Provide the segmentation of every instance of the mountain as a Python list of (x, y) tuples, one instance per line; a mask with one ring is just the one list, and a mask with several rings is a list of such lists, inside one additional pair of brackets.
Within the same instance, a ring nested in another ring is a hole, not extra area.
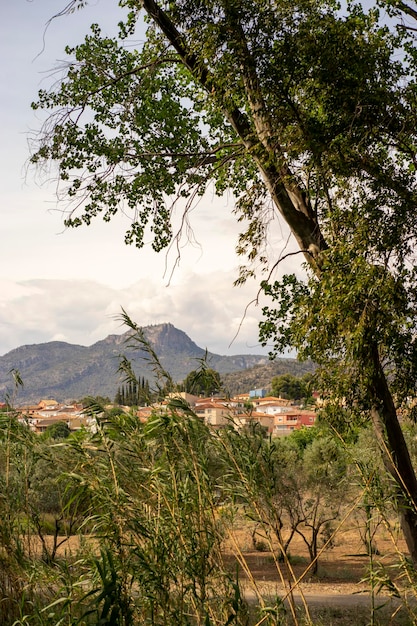
[[(16, 404), (36, 403), (42, 398), (53, 398), (59, 401), (78, 399), (88, 395), (102, 395), (113, 399), (119, 386), (123, 381), (118, 369), (121, 355), (125, 356), (131, 361), (136, 375), (152, 381), (153, 376), (152, 369), (143, 350), (130, 348), (131, 330), (121, 335), (111, 335), (89, 347), (54, 341), (41, 344), (25, 345), (11, 351), (0, 358), (0, 401), (8, 395)], [(195, 344), (184, 332), (176, 328), (171, 324), (160, 324), (143, 327), (144, 335), (165, 369), (176, 382), (182, 381), (190, 371), (198, 368), (200, 359), (205, 357), (206, 352)], [(251, 372), (253, 368), (271, 365), (265, 355), (247, 355), (225, 356), (209, 353), (207, 357), (210, 367), (218, 371), (223, 377), (233, 372)], [(13, 396), (12, 370), (17, 370), (24, 383), (23, 388), (19, 388), (15, 400)], [(293, 359), (283, 359), (281, 364), (286, 372), (291, 371), (297, 362)], [(247, 379), (257, 381), (256, 387), (265, 385), (256, 377), (256, 373), (252, 372)], [(240, 387), (234, 378), (233, 387)], [(236, 391), (247, 391), (246, 387)]]
[(222, 375), (222, 380), (224, 387), (231, 396), (255, 389), (263, 389), (270, 390), (272, 378), (279, 375), (288, 374), (300, 377), (313, 372), (315, 368), (312, 362), (300, 362), (295, 359), (285, 358), (278, 358), (278, 359), (259, 364), (246, 369), (239, 370)]

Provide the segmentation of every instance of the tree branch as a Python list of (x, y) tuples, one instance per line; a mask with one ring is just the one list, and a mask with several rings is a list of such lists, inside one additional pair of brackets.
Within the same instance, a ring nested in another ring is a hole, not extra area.
[(316, 273), (320, 275), (320, 264), (319, 251), (328, 248), (317, 222), (307, 209), (302, 200), (303, 196), (302, 190), (296, 185), (281, 151), (278, 165), (270, 158), (271, 154), (266, 148), (259, 133), (259, 129), (253, 127), (248, 116), (237, 108), (228, 96), (224, 88), (219, 86), (208, 69), (189, 48), (182, 33), (178, 30), (169, 17), (157, 4), (154, 0), (142, 0), (142, 6), (155, 23), (162, 31), (181, 58), (197, 82), (211, 95), (217, 99), (225, 115), (242, 141), (247, 151), (255, 161), (274, 202), (279, 211), (291, 229), (301, 249), (311, 251), (305, 258)]
[(417, 10), (414, 9), (405, 3), (400, 0), (396, 3), (400, 10), (410, 16), (414, 19), (417, 20)]

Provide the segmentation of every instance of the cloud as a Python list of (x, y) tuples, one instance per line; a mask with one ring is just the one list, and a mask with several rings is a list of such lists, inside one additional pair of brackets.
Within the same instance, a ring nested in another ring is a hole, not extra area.
[(141, 326), (169, 322), (185, 332), (201, 347), (220, 354), (255, 353), (264, 352), (257, 343), (257, 327), (261, 312), (260, 307), (249, 303), (257, 293), (253, 284), (243, 288), (233, 288), (234, 272), (217, 272), (205, 276), (189, 273), (177, 284), (165, 287), (150, 279), (143, 279), (126, 288), (116, 289), (90, 280), (52, 280), (2, 281), (0, 300), (0, 349), (2, 354), (21, 345), (59, 340), (82, 345), (90, 345), (110, 334), (121, 334), (124, 330), (119, 319), (122, 307)]
[[(254, 352), (258, 353), (263, 352), (258, 343), (258, 323), (261, 313), (260, 307), (250, 303), (256, 293), (253, 284), (241, 289), (233, 287), (235, 272), (222, 272), (218, 271), (210, 274), (200, 275), (188, 273), (179, 284), (158, 291), (151, 297), (141, 281), (125, 294), (126, 299), (126, 308), (131, 315), (143, 325), (168, 321), (184, 331), (201, 347), (206, 348), (210, 351), (223, 354), (230, 354)], [(142, 298), (138, 300), (137, 295), (143, 290)]]
[[(19, 3), (1, 3), (0, 48), (3, 57), (11, 61), (0, 69), (6, 91), (2, 102), (4, 139), (0, 153), (0, 164), (3, 175), (1, 194), (2, 240), (0, 263), (7, 280), (0, 281), (0, 354), (22, 345), (57, 340), (88, 346), (112, 333), (123, 333), (119, 320), (122, 306), (139, 325), (170, 322), (188, 334), (199, 346), (220, 354), (257, 353), (263, 352), (257, 342), (261, 305), (250, 304), (257, 294), (257, 286), (254, 281), (242, 288), (233, 288), (239, 262), (234, 250), (242, 224), (232, 212), (233, 199), (229, 194), (219, 199), (208, 192), (189, 214), (195, 240), (180, 242), (180, 263), (170, 283), (166, 286), (170, 271), (177, 263), (175, 245), (166, 259), (164, 254), (156, 255), (146, 246), (140, 251), (124, 245), (124, 233), (129, 224), (129, 218), (119, 214), (108, 224), (98, 220), (89, 228), (64, 230), (61, 212), (56, 211), (54, 175), (40, 187), (36, 186), (32, 170), (24, 180), (24, 165), (28, 159), (27, 132), (39, 127), (42, 114), (29, 109), (39, 87), (48, 87), (57, 77), (50, 72), (57, 58), (63, 58), (63, 45), (82, 40), (97, 12), (96, 3), (89, 3), (85, 9), (63, 19), (54, 20), (46, 32), (45, 50), (42, 50), (45, 25), (52, 15), (49, 3), (26, 3), (23, 13)], [(288, 231), (277, 219), (271, 226), (267, 241), (267, 254), (273, 265), (277, 255), (292, 251), (295, 246), (287, 246)], [(120, 9), (113, 0), (100, 0), (100, 17), (105, 33), (114, 30), (120, 18)], [(300, 257), (292, 257), (280, 264), (280, 271), (292, 271), (291, 265), (299, 264)], [(15, 35), (17, 24), (21, 36), (17, 45)], [(181, 203), (176, 221), (181, 222)]]

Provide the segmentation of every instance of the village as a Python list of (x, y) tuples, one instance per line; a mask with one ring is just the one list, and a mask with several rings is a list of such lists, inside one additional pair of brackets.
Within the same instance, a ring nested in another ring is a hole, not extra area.
[[(274, 437), (284, 436), (303, 427), (312, 427), (316, 420), (316, 411), (297, 405), (291, 400), (267, 395), (264, 389), (256, 389), (233, 397), (229, 399), (214, 396), (210, 397), (200, 397), (184, 392), (171, 393), (162, 402), (136, 408), (128, 407), (120, 407), (127, 413), (134, 412), (140, 422), (145, 424), (152, 413), (166, 411), (173, 398), (181, 398), (210, 428), (217, 429), (232, 425), (237, 430), (256, 423), (262, 427), (267, 435)], [(17, 410), (21, 422), (27, 424), (32, 431), (39, 434), (43, 433), (51, 426), (58, 423), (65, 423), (71, 432), (86, 429), (93, 432), (97, 425), (95, 417), (80, 403), (64, 404), (52, 399), (42, 399), (37, 405), (21, 406)], [(115, 408), (111, 405), (105, 409)]]

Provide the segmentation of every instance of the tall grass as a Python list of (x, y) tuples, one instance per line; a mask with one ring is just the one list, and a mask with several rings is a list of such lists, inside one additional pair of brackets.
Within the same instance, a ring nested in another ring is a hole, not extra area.
[[(409, 620), (415, 621), (416, 573), (399, 547), (389, 508), (390, 483), (381, 479), (368, 445), (355, 444), (355, 463), (347, 464), (347, 452), (330, 441), (328, 431), (302, 446), (290, 439), (282, 443), (266, 438), (260, 429), (237, 430), (233, 425), (220, 431), (211, 431), (179, 396), (154, 411), (144, 426), (133, 413), (107, 417), (102, 407), (91, 405), (90, 412), (97, 419), (95, 432), (81, 431), (60, 442), (44, 442), (19, 423), (11, 411), (0, 418), (0, 517), (0, 623), (5, 626), (252, 626), (305, 625), (314, 623), (301, 583), (312, 571), (323, 553), (336, 539), (342, 523), (356, 510), (364, 512), (364, 540), (369, 548), (370, 623), (377, 624), (378, 610), (374, 598), (381, 587), (398, 597), (409, 612)], [(270, 554), (281, 590), (280, 596), (268, 596), (252, 572), (236, 532), (238, 519), (251, 527)], [(302, 574), (295, 572), (290, 551), (295, 534), (304, 534), (305, 543), (316, 541), (310, 563)], [(375, 528), (383, 526), (392, 541), (396, 567), (388, 569), (378, 562), (375, 547)], [(235, 567), (225, 557), (225, 544), (233, 554)], [(156, 360), (160, 382), (165, 373)], [(58, 532), (49, 537), (50, 523)], [(134, 376), (133, 368), (125, 367), (128, 376)], [(143, 349), (143, 336), (135, 338)], [(132, 339), (137, 329), (131, 323)], [(302, 599), (295, 603), (295, 591)]]

